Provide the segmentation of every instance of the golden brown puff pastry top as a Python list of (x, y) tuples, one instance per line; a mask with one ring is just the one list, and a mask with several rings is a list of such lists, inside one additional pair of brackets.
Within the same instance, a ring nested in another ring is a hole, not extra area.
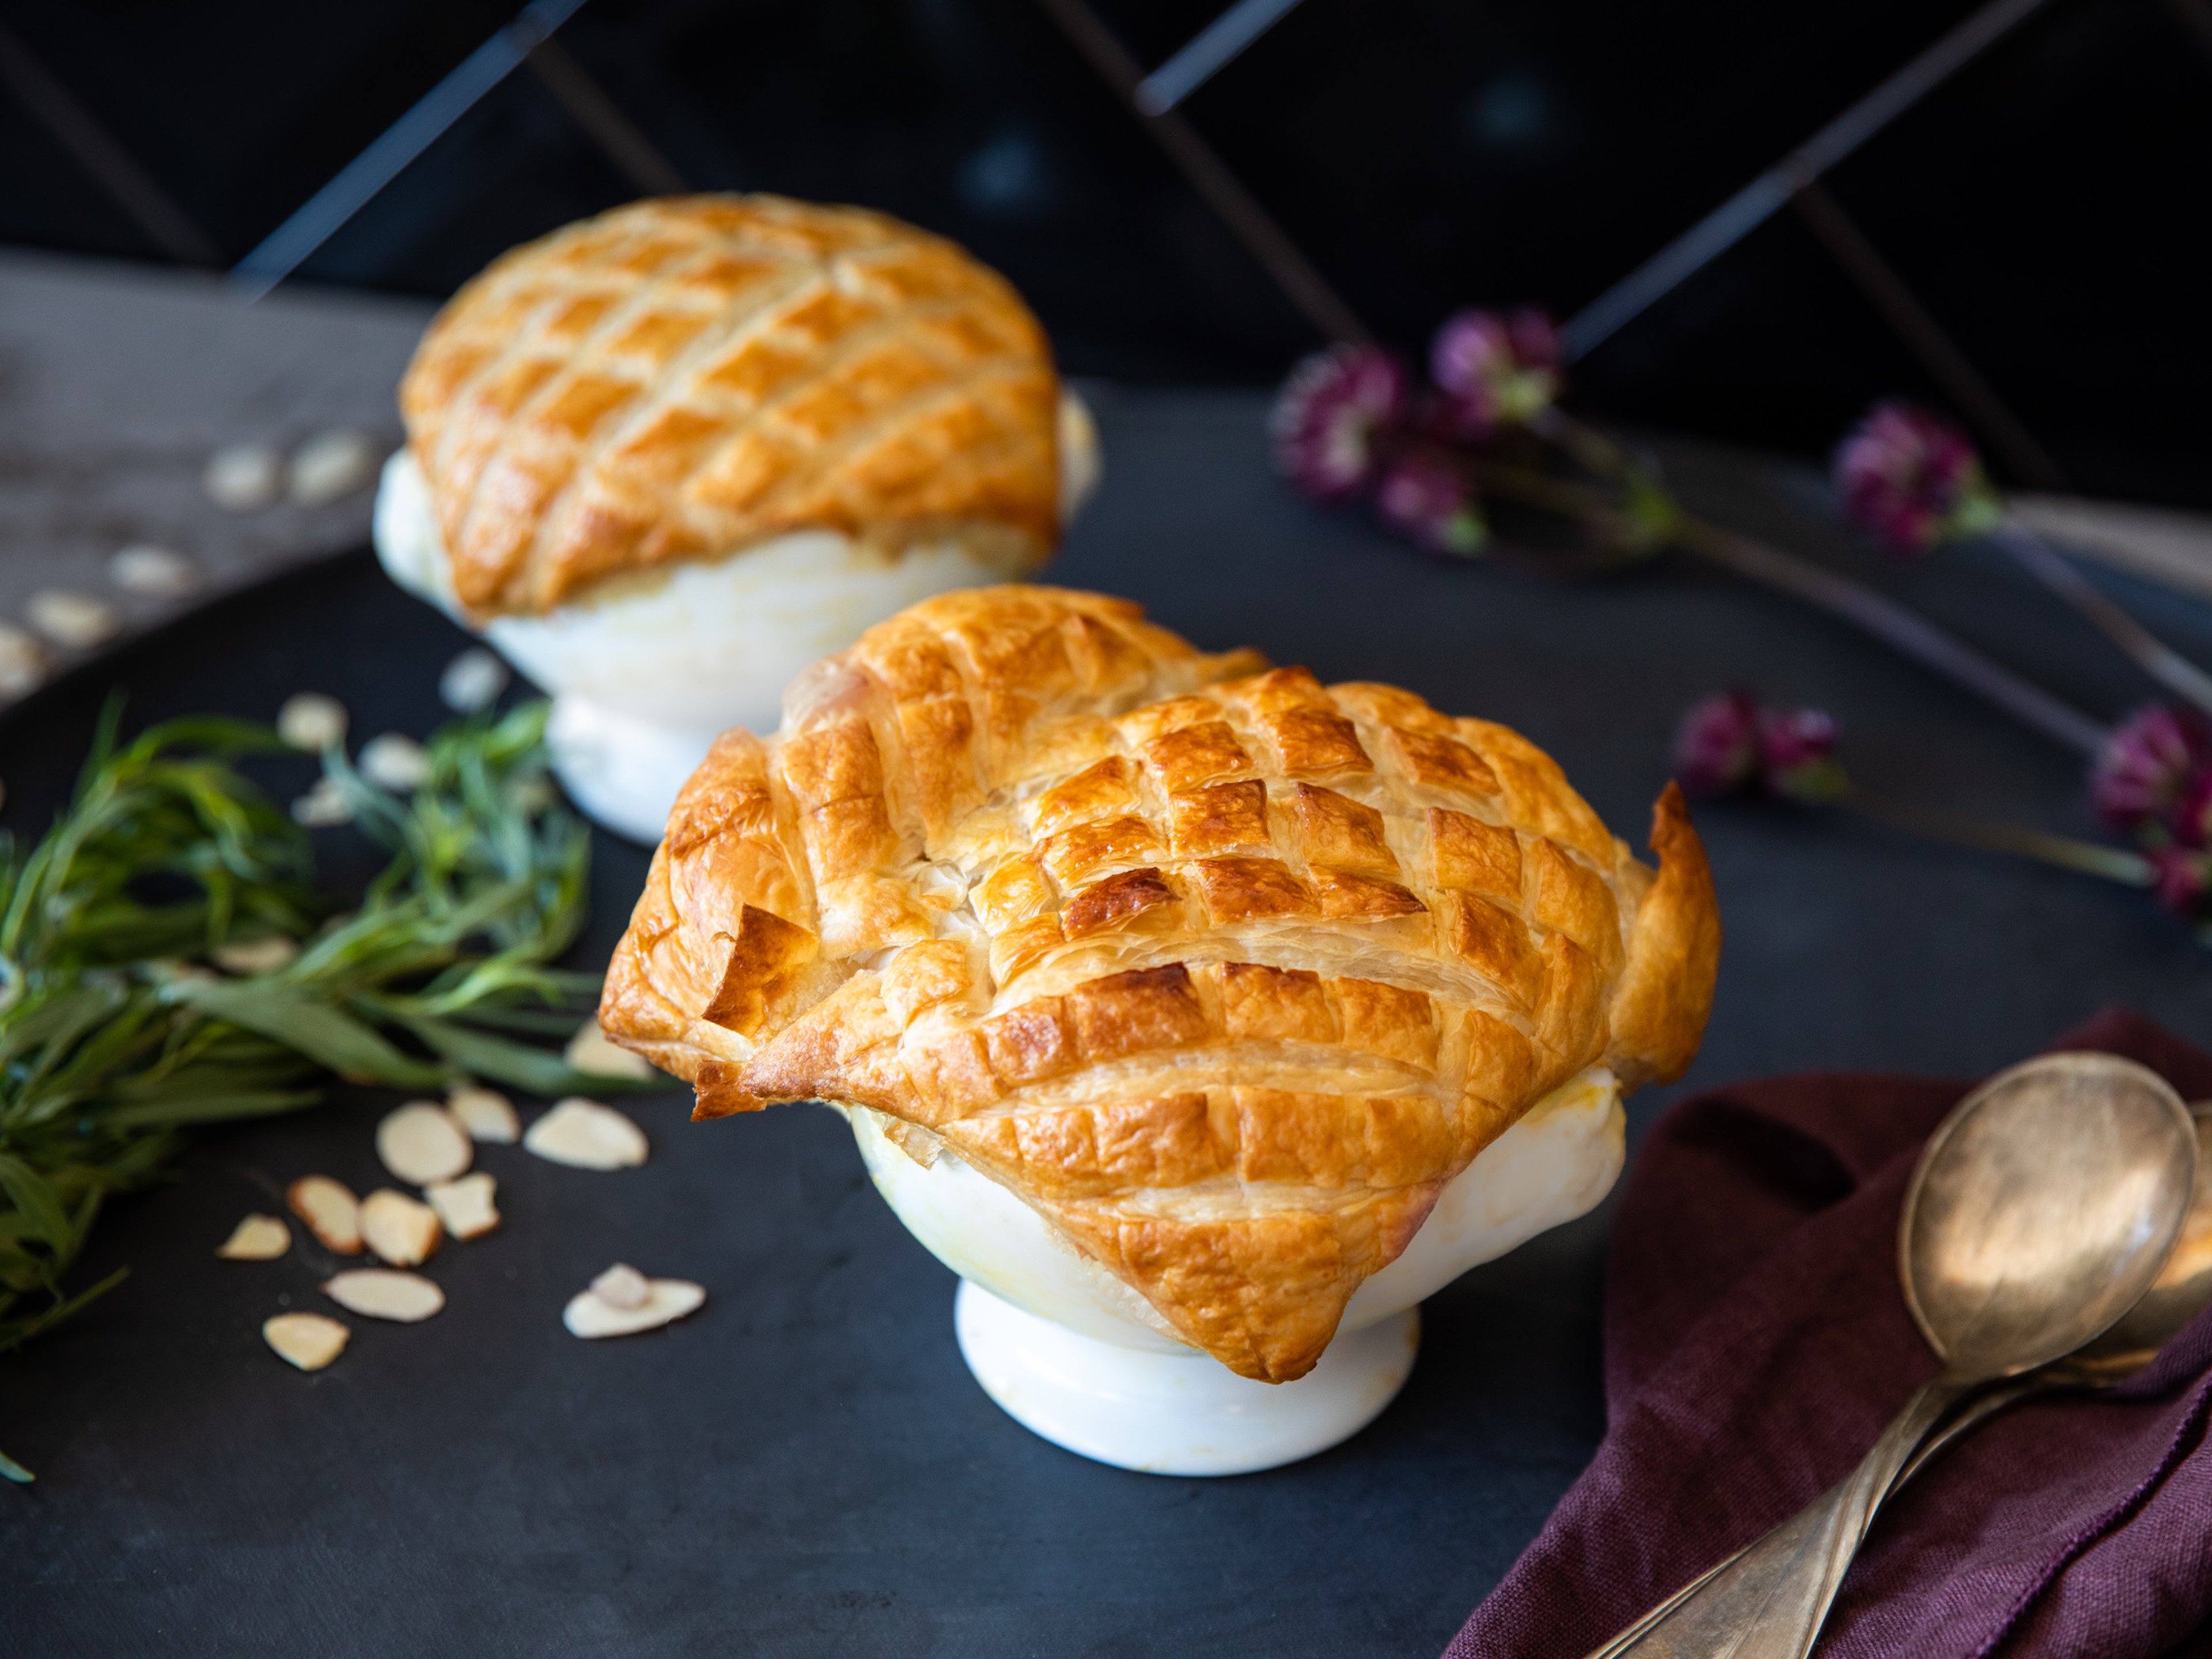
[(896, 1118), (899, 1144), (927, 1162), (947, 1146), (1037, 1209), (1073, 1246), (1128, 1282), (1186, 1339), (1244, 1376), (1280, 1382), (1311, 1369), (1358, 1284), (1401, 1252), (1448, 1182), (1539, 1098), (1587, 1066), (1607, 1063), (1629, 1085), (1679, 1075), (1700, 1042), (1716, 971), (1720, 930), (1705, 854), (1672, 786), (1654, 810), (1655, 872), (1630, 856), (1541, 750), (1501, 725), (1446, 715), (1396, 687), (1318, 681), (1247, 653), (1205, 655), (1117, 599), (1012, 585), (920, 603), (801, 677), (775, 738), (727, 732), (682, 793), (607, 980), (600, 1018), (614, 1037), (696, 1085), (700, 1117), (812, 1097), (868, 1106)]
[(1044, 333), (1011, 285), (951, 243), (877, 213), (760, 196), (701, 196), (635, 202), (507, 252), (465, 287), (431, 324), (399, 388), (410, 449), (430, 488), (459, 601), (472, 613), (543, 612), (611, 574), (726, 555), (779, 533), (823, 528), (870, 540), (890, 552), (939, 533), (981, 537), (1016, 570), (1043, 559), (1058, 536), (1057, 381)]

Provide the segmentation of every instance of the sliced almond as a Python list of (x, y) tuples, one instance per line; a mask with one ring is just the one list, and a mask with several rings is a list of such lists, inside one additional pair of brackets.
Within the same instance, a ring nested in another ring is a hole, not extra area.
[(589, 1291), (602, 1301), (617, 1309), (629, 1310), (644, 1306), (649, 1297), (651, 1282), (635, 1268), (624, 1263), (617, 1263), (592, 1280)]
[(32, 626), (56, 644), (67, 648), (88, 650), (105, 643), (121, 630), (124, 620), (112, 605), (95, 595), (72, 590), (46, 589), (32, 593), (25, 605), (25, 613)]
[(491, 707), (512, 678), (506, 664), (495, 653), (481, 647), (471, 647), (453, 657), (441, 674), (439, 684), (441, 698), (451, 708), (462, 714), (476, 713)]
[(283, 458), (273, 447), (259, 443), (237, 443), (217, 450), (209, 459), (203, 475), (203, 486), (210, 501), (228, 512), (246, 513), (265, 507), (275, 501), (282, 484)]
[(442, 1231), (437, 1213), (428, 1206), (392, 1188), (381, 1188), (371, 1194), (361, 1205), (361, 1234), (371, 1250), (386, 1261), (399, 1267), (420, 1265), (436, 1249)]
[(376, 1150), (386, 1168), (398, 1180), (417, 1187), (453, 1180), (469, 1168), (473, 1154), (470, 1136), (459, 1120), (442, 1106), (427, 1100), (408, 1103), (385, 1116), (376, 1131)]
[(315, 753), (343, 744), (348, 730), (349, 716), (344, 706), (335, 699), (319, 693), (300, 692), (289, 698), (279, 709), (275, 724), (281, 740), (295, 748)]
[(655, 1068), (641, 1056), (613, 1042), (606, 1035), (596, 1018), (580, 1027), (564, 1050), (564, 1060), (573, 1070), (592, 1076), (643, 1080), (654, 1077)]
[(216, 1253), (222, 1260), (264, 1261), (282, 1257), (290, 1249), (291, 1238), (289, 1229), (281, 1218), (255, 1212), (242, 1218)]
[(629, 1117), (599, 1103), (573, 1096), (562, 1101), (530, 1127), (522, 1141), (526, 1149), (548, 1160), (577, 1168), (608, 1170), (643, 1164), (649, 1148), (643, 1133)]
[(367, 1268), (340, 1273), (322, 1285), (323, 1292), (344, 1308), (362, 1316), (398, 1322), (419, 1322), (442, 1310), (446, 1299), (441, 1288), (429, 1279), (416, 1273), (384, 1269)]
[(198, 570), (191, 559), (168, 548), (151, 544), (135, 544), (123, 547), (111, 557), (108, 566), (109, 579), (118, 587), (135, 595), (154, 599), (175, 599), (189, 594), (198, 583)]
[(410, 793), (428, 780), (432, 767), (427, 750), (417, 742), (400, 733), (388, 732), (377, 735), (362, 746), (358, 759), (358, 769), (363, 776), (378, 787), (397, 793)]
[(302, 442), (292, 455), (288, 470), (288, 489), (293, 502), (307, 507), (326, 506), (360, 489), (374, 477), (381, 458), (374, 441), (365, 434), (349, 428), (337, 428), (317, 433)]
[(314, 1174), (294, 1182), (285, 1193), (288, 1206), (301, 1218), (324, 1248), (340, 1255), (356, 1255), (362, 1248), (359, 1201), (349, 1189), (331, 1178)]
[(252, 940), (228, 942), (210, 953), (216, 965), (233, 975), (246, 975), (275, 971), (289, 964), (299, 954), (300, 947), (296, 941), (283, 934), (273, 934)]
[(479, 1143), (513, 1144), (520, 1138), (520, 1118), (510, 1099), (497, 1091), (477, 1085), (466, 1085), (451, 1091), (446, 1107), (473, 1141)]
[(501, 1218), (494, 1201), (495, 1184), (492, 1176), (480, 1170), (449, 1182), (433, 1185), (425, 1189), (425, 1195), (448, 1234), (463, 1240), (476, 1238), (496, 1228)]
[(302, 1371), (314, 1372), (330, 1364), (345, 1347), (349, 1337), (349, 1328), (334, 1319), (315, 1313), (290, 1313), (271, 1316), (261, 1328), (265, 1342), (280, 1357)]
[(571, 1299), (563, 1312), (563, 1325), (576, 1337), (592, 1339), (630, 1334), (663, 1326), (696, 1310), (705, 1301), (704, 1288), (696, 1283), (676, 1279), (653, 1279), (644, 1303), (632, 1309), (611, 1305), (589, 1289)]

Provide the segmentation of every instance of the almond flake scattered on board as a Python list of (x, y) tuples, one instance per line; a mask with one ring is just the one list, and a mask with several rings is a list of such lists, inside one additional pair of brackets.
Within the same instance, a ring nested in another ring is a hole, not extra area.
[(472, 1140), (480, 1143), (513, 1144), (520, 1138), (520, 1117), (510, 1099), (497, 1091), (474, 1085), (454, 1089), (448, 1096), (447, 1109), (459, 1121)]
[(242, 1218), (216, 1253), (221, 1259), (240, 1261), (264, 1261), (280, 1258), (289, 1251), (292, 1241), (289, 1229), (280, 1218), (253, 1212)]
[(436, 1212), (422, 1202), (392, 1188), (380, 1188), (363, 1200), (361, 1211), (361, 1236), (370, 1249), (385, 1261), (398, 1267), (421, 1265), (436, 1249), (443, 1230)]
[(458, 713), (472, 714), (491, 707), (512, 678), (507, 665), (497, 655), (482, 647), (471, 647), (457, 654), (441, 674), (440, 692), (442, 700)]
[(351, 428), (334, 428), (313, 434), (301, 443), (290, 459), (287, 488), (294, 502), (310, 507), (327, 505), (363, 487), (375, 474), (380, 460), (377, 447), (369, 435)]
[(379, 1158), (396, 1179), (419, 1187), (454, 1179), (468, 1169), (474, 1155), (471, 1138), (462, 1125), (444, 1106), (426, 1100), (407, 1103), (384, 1117), (376, 1129), (375, 1145)]
[(489, 1174), (479, 1171), (447, 1182), (426, 1187), (425, 1195), (448, 1234), (462, 1241), (477, 1237), (495, 1229), (501, 1219), (495, 1204), (495, 1180)]
[(122, 630), (122, 618), (112, 605), (94, 595), (64, 589), (46, 589), (33, 593), (26, 603), (25, 614), (33, 628), (56, 644), (72, 649), (91, 649), (106, 642)]
[(599, 1170), (610, 1170), (643, 1164), (649, 1148), (642, 1131), (627, 1116), (599, 1103), (573, 1096), (562, 1101), (530, 1127), (523, 1139), (524, 1148), (544, 1158), (573, 1167)]
[(302, 1371), (317, 1371), (331, 1364), (344, 1349), (350, 1334), (349, 1328), (338, 1321), (314, 1313), (289, 1313), (273, 1316), (264, 1322), (262, 1331), (265, 1342), (280, 1357)]
[(282, 483), (283, 458), (273, 447), (258, 443), (239, 443), (219, 449), (210, 458), (203, 474), (203, 488), (212, 502), (228, 512), (244, 513), (265, 508), (276, 501)]
[(564, 1050), (564, 1060), (572, 1069), (588, 1075), (608, 1078), (646, 1079), (653, 1078), (656, 1069), (641, 1056), (611, 1042), (595, 1018), (580, 1027)]
[(336, 781), (326, 775), (317, 780), (307, 793), (294, 799), (289, 810), (295, 822), (308, 829), (335, 827), (352, 822), (353, 808)]
[(323, 1284), (321, 1291), (344, 1309), (366, 1316), (398, 1322), (419, 1322), (441, 1311), (447, 1300), (441, 1289), (434, 1282), (416, 1273), (385, 1269), (367, 1268), (342, 1272)]
[(312, 1175), (294, 1182), (286, 1191), (287, 1205), (325, 1249), (340, 1255), (358, 1254), (362, 1247), (360, 1202), (350, 1190), (329, 1176)]
[(677, 1279), (649, 1279), (647, 1294), (641, 1304), (633, 1308), (615, 1307), (589, 1288), (571, 1299), (563, 1310), (563, 1325), (580, 1338), (594, 1339), (629, 1334), (661, 1327), (696, 1311), (706, 1299), (703, 1287), (693, 1282)]
[(618, 1310), (629, 1310), (644, 1306), (650, 1294), (651, 1285), (645, 1276), (626, 1263), (618, 1262), (605, 1271), (592, 1281), (588, 1291), (607, 1304)]
[(279, 709), (275, 726), (282, 740), (294, 748), (315, 753), (343, 743), (350, 720), (345, 707), (335, 698), (315, 692), (301, 692), (289, 698)]
[(300, 953), (299, 943), (280, 933), (255, 939), (228, 942), (210, 953), (216, 965), (234, 975), (247, 975), (276, 971), (289, 964)]
[(0, 697), (13, 697), (26, 695), (45, 681), (52, 665), (45, 647), (29, 632), (10, 623), (0, 621)]
[(430, 771), (429, 756), (422, 744), (402, 734), (388, 732), (377, 735), (362, 747), (357, 763), (360, 774), (378, 787), (396, 793), (410, 793), (427, 781)]
[(150, 544), (136, 544), (122, 548), (111, 556), (107, 571), (112, 582), (125, 592), (143, 598), (160, 599), (177, 599), (190, 593), (198, 584), (198, 573), (191, 559), (169, 548)]

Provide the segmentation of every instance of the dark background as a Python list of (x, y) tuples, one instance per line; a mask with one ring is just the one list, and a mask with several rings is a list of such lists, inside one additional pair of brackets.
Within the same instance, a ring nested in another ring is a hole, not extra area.
[[(1193, 98), (1184, 112), (1378, 334), (1413, 346), (1455, 305), (1536, 301), (1571, 314), (1969, 12), (1968, 4), (1721, 0), (1308, 0)], [(1315, 337), (1033, 0), (592, 0), (558, 37), (690, 183), (870, 204), (957, 237), (1009, 274), (1033, 301), (1072, 373), (1151, 381), (1269, 383)], [(2212, 339), (2203, 243), (2212, 159), (2212, 0), (2057, 0), (1830, 176), (1829, 186), (2081, 490), (2212, 506), (2212, 420), (2199, 387)], [(174, 197), (228, 263), (242, 256), (516, 10), (516, 0), (372, 0), (305, 6), (270, 0), (81, 0), (66, 7), (8, 3), (0, 19)], [(1579, 400), (1597, 414), (1814, 453), (1873, 396), (1929, 390), (1922, 374), (1800, 222), (1784, 214), (1600, 349), (1577, 371)], [(536, 77), (512, 76), (306, 264), (299, 280), (441, 295), (506, 246), (636, 193)], [(159, 253), (6, 88), (0, 87), (0, 241), (143, 260)], [(1097, 0), (1097, 11), (1146, 68), (1158, 66), (1226, 0)]]

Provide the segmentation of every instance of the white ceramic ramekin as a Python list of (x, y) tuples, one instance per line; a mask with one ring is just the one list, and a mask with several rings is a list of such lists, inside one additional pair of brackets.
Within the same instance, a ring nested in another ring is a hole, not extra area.
[[(888, 554), (826, 530), (775, 537), (725, 557), (611, 580), (544, 615), (495, 617), (479, 629), (489, 644), (555, 701), (548, 736), (556, 769), (572, 799), (598, 823), (647, 845), (658, 841), (676, 795), (719, 733), (738, 725), (764, 734), (778, 726), (783, 688), (803, 670), (911, 605), (936, 593), (1019, 577), (1000, 550), (947, 538)], [(425, 480), (410, 450), (402, 447), (385, 465), (373, 530), (380, 562), (398, 584), (471, 627), (454, 598), (448, 560)], [(1092, 418), (1073, 393), (1064, 393), (1060, 431), (1063, 522), (1097, 485), (1100, 471)]]
[(1349, 1304), (1337, 1338), (1311, 1375), (1275, 1386), (1246, 1380), (1180, 1341), (1135, 1291), (1064, 1242), (1032, 1208), (949, 1152), (924, 1167), (885, 1138), (882, 1115), (862, 1107), (848, 1112), (861, 1154), (878, 1190), (910, 1232), (961, 1278), (955, 1327), (969, 1366), (994, 1400), (1025, 1426), (1073, 1451), (1125, 1468), (1168, 1474), (1227, 1474), (1270, 1468), (1310, 1455), (1350, 1437), (1386, 1407), (1410, 1373), (1418, 1343), (1417, 1304), (1464, 1272), (1593, 1208), (1610, 1188), (1624, 1163), (1624, 1121), (1616, 1080), (1600, 1067), (1582, 1073), (1533, 1108), (1451, 1182), (1403, 1255), (1363, 1285)]

